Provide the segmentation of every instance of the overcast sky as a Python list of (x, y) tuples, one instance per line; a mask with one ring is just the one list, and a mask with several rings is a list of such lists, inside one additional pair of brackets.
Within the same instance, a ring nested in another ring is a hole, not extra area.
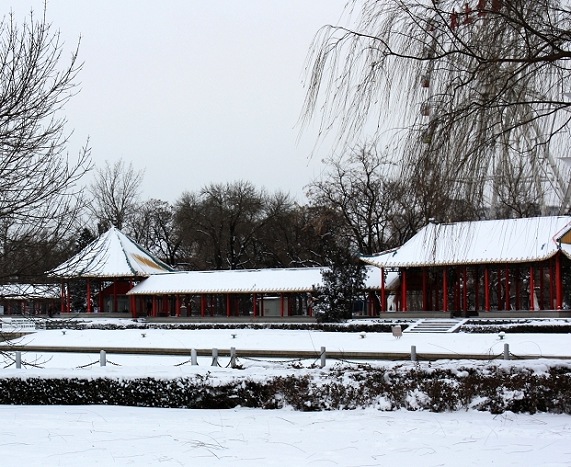
[[(94, 163), (102, 167), (105, 160), (112, 162), (120, 158), (145, 171), (143, 197), (175, 201), (184, 190), (194, 191), (206, 184), (244, 179), (271, 191), (281, 189), (304, 201), (303, 188), (321, 169), (321, 159), (328, 154), (325, 147), (309, 159), (316, 137), (315, 130), (306, 131), (298, 144), (298, 121), (305, 93), (302, 83), (305, 59), (314, 35), (324, 24), (337, 24), (347, 0), (128, 0), (48, 0), (47, 19), (59, 30), (68, 50), (72, 49), (81, 35), (80, 59), (85, 65), (80, 75), (81, 91), (65, 108), (70, 128), (74, 130), (69, 151), (75, 154), (89, 135)], [(31, 8), (41, 14), (43, 0), (1, 2), (4, 16), (12, 9), (20, 23)]]

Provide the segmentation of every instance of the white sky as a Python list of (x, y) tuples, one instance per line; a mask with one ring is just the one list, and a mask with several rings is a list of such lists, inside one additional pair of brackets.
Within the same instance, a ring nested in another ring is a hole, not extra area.
[[(279, 0), (204, 1), (188, 0), (135, 1), (85, 0), (80, 1), (48, 0), (47, 18), (60, 33), (70, 51), (81, 34), (80, 60), (86, 63), (80, 75), (81, 92), (65, 107), (70, 129), (75, 130), (69, 150), (74, 155), (89, 135), (94, 163), (101, 167), (105, 160), (114, 161), (120, 158), (146, 171), (143, 186), (143, 198), (152, 197), (174, 202), (185, 190), (194, 191), (211, 182), (250, 180), (258, 187), (289, 192), (303, 202), (303, 187), (321, 171), (321, 159), (327, 155), (325, 146), (309, 159), (316, 137), (316, 131), (307, 130), (298, 145), (298, 121), (305, 93), (302, 83), (304, 64), (313, 36), (322, 25), (338, 23), (346, 0)], [(40, 15), (44, 0), (2, 2), (2, 15), (14, 10), (19, 23), (32, 8)]]

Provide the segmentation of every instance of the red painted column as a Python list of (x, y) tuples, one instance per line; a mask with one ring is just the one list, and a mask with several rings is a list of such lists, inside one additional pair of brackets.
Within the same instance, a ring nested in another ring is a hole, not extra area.
[(468, 311), (468, 303), (467, 299), (468, 295), (467, 267), (465, 266), (464, 265), (462, 272), (463, 289), (462, 292), (462, 307), (463, 311)]
[(71, 305), (70, 290), (69, 283), (67, 284), (66, 295), (66, 309), (67, 313), (70, 313), (71, 311)]
[(176, 317), (180, 317), (180, 311), (181, 305), (180, 296), (178, 293), (175, 297), (175, 315)]
[(91, 313), (91, 297), (90, 282), (90, 278), (87, 278), (86, 281), (86, 307), (87, 313)]
[(475, 296), (475, 311), (478, 312), (479, 310), (479, 278), (480, 280), (479, 273), (479, 269), (477, 265), (474, 270), (474, 277), (475, 293), (474, 298)]
[(154, 295), (152, 297), (152, 316), (155, 317), (157, 316), (157, 297), (158, 296)]
[(104, 299), (102, 291), (103, 289), (102, 282), (100, 279), (99, 283), (99, 287), (98, 302), (99, 312), (103, 312), (104, 310)]
[(283, 317), (284, 315), (284, 294), (282, 293), (280, 293), (280, 316)]
[(556, 284), (555, 282), (556, 296), (556, 309), (561, 311), (562, 307), (562, 291), (561, 268), (561, 256), (559, 250), (555, 256), (555, 278)]
[(529, 310), (534, 310), (534, 287), (535, 289), (534, 280), (534, 270), (532, 265), (530, 265), (529, 272)]
[(231, 311), (230, 306), (231, 308), (231, 302), (230, 295), (228, 292), (226, 295), (226, 316), (229, 317), (231, 316)]
[(64, 313), (65, 311), (65, 283), (63, 282), (61, 282), (61, 286), (60, 301), (60, 313)]
[(514, 276), (515, 286), (515, 308), (516, 310), (520, 310), (520, 272), (519, 266), (515, 266), (514, 270), (515, 278)]
[(204, 294), (200, 294), (200, 311), (201, 317), (204, 317), (205, 315), (205, 302), (206, 302)]
[(422, 270), (422, 293), (423, 311), (428, 311), (427, 288), (427, 271), (425, 267), (423, 267)]
[(490, 299), (489, 278), (489, 270), (487, 266), (486, 266), (484, 270), (484, 301), (485, 311), (488, 312), (490, 311)]
[(116, 312), (118, 311), (117, 298), (117, 280), (115, 277), (113, 280), (113, 310), (110, 310)]
[(540, 266), (540, 290), (539, 305), (539, 309), (545, 309), (544, 300), (544, 268), (542, 263)]
[(406, 269), (402, 267), (401, 272), (402, 291), (401, 293), (402, 297), (401, 298), (401, 311), (405, 312), (406, 310), (407, 312), (407, 299), (406, 295), (407, 291), (406, 276)]
[(443, 311), (446, 312), (448, 311), (448, 297), (447, 276), (447, 272), (446, 267), (444, 267), (443, 272), (442, 283), (443, 281), (442, 291), (443, 299), (442, 304), (443, 302)]
[(385, 279), (384, 268), (381, 268), (381, 279), (380, 300), (380, 311), (385, 313), (386, 309), (386, 296), (385, 283)]
[(509, 269), (506, 265), (505, 272), (505, 288), (506, 292), (505, 297), (505, 308), (506, 312), (511, 310), (510, 299), (510, 287), (509, 278), (510, 280), (509, 273)]
[(556, 308), (556, 299), (554, 303), (554, 299), (556, 296), (556, 292), (554, 292), (555, 275), (554, 268), (555, 270), (553, 258), (550, 262), (549, 267), (550, 274), (549, 283), (549, 309), (552, 310)]

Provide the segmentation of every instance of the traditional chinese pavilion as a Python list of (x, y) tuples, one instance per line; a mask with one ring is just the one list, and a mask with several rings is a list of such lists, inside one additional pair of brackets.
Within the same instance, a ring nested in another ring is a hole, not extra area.
[[(156, 258), (119, 230), (113, 227), (87, 246), (76, 255), (47, 273), (50, 276), (60, 278), (62, 282), (61, 312), (70, 312), (69, 286), (65, 283), (73, 280), (82, 279), (86, 280), (86, 305), (87, 311), (115, 312), (128, 311), (135, 317), (145, 309), (145, 303), (136, 303), (135, 296), (127, 297), (127, 292), (141, 280), (151, 275), (166, 273), (174, 271), (171, 267)], [(96, 301), (92, 304), (92, 297), (96, 297)]]
[[(401, 247), (370, 256), (362, 257), (363, 261), (380, 268), (380, 312), (387, 311), (389, 296), (397, 311), (443, 311), (465, 316), (484, 314), (491, 311), (508, 312), (522, 310), (535, 311), (568, 309), (571, 301), (571, 216), (552, 216), (544, 217), (449, 223), (430, 222)], [(398, 272), (400, 283), (395, 292), (387, 292), (386, 287), (387, 272)]]

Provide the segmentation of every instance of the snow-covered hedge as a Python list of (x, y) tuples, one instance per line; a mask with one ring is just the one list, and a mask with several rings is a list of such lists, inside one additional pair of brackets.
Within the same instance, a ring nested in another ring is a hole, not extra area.
[(395, 366), (384, 368), (374, 368), (366, 365), (336, 366), (328, 370), (312, 370), (296, 372), (286, 376), (274, 376), (258, 379), (247, 377), (219, 380), (211, 374), (172, 379), (108, 377), (84, 378), (0, 377), (0, 404), (62, 404), (66, 405), (95, 404), (159, 407), (230, 409), (237, 406), (276, 409), (287, 407), (302, 411), (313, 411), (375, 407), (381, 410), (426, 410), (438, 412), (474, 409), (499, 413), (507, 411), (518, 413), (550, 412), (571, 414), (571, 366), (564, 364), (553, 364), (540, 371), (531, 367), (491, 365), (478, 366), (433, 368), (429, 366)]

